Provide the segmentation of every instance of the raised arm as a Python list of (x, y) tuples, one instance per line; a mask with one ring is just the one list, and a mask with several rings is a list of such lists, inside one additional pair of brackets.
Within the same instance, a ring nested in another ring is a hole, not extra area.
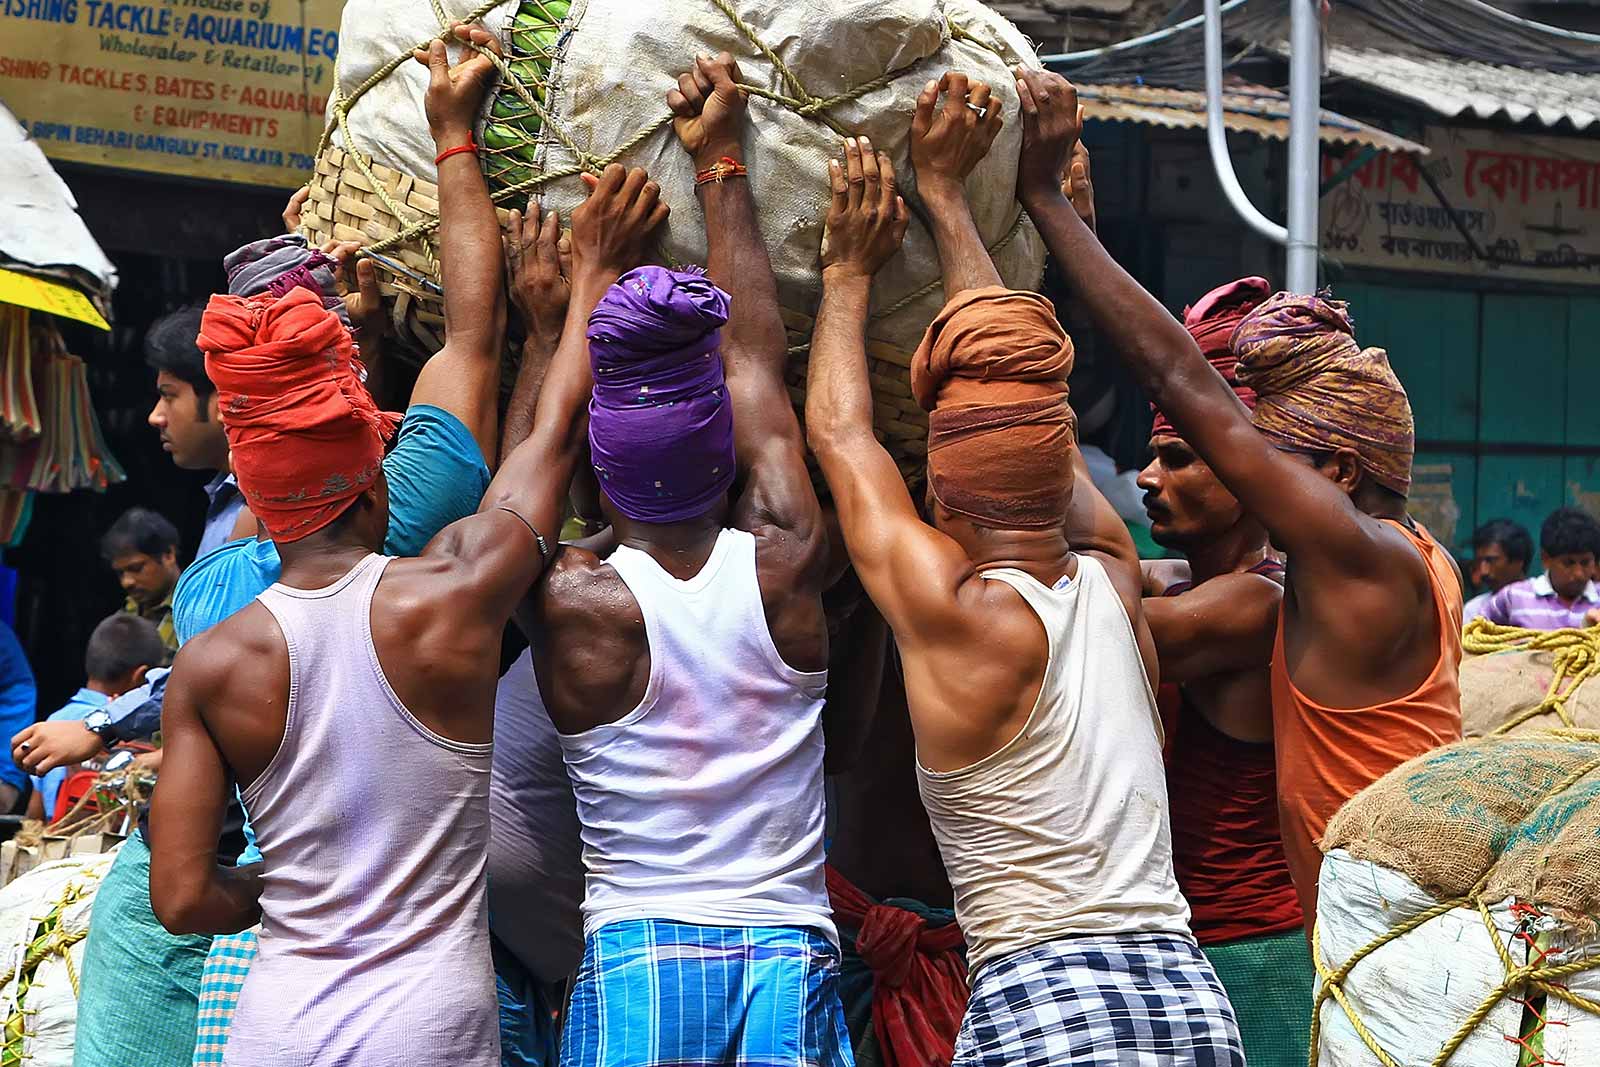
[(1344, 491), (1309, 465), (1278, 451), (1254, 429), (1248, 413), (1201, 353), (1185, 328), (1107, 254), (1062, 190), (1064, 177), (1081, 129), (1082, 114), (1074, 87), (1059, 75), (1019, 69), (1017, 86), (1023, 109), (1024, 145), (1018, 180), (1018, 197), (1035, 223), (1071, 290), (1084, 296), (1084, 304), (1111, 349), (1127, 362), (1144, 389), (1244, 506), (1268, 528), (1274, 542), (1298, 560), (1328, 561), (1343, 570), (1370, 570), (1378, 547)]
[(823, 294), (812, 337), (805, 410), (807, 438), (831, 490), (845, 544), (862, 585), (896, 635), (906, 635), (912, 626), (936, 625), (956, 617), (956, 592), (973, 568), (960, 546), (921, 521), (898, 468), (873, 433), (872, 399), (866, 363), (866, 331), (873, 276), (900, 248), (910, 215), (896, 191), (895, 171), (887, 155), (863, 155), (856, 142), (846, 144), (846, 162), (829, 161), (832, 196), (823, 246)]
[[(965, 183), (974, 168), (986, 156), (1003, 124), (999, 102), (993, 99), (987, 83), (970, 81), (964, 73), (947, 72), (939, 82), (929, 81), (919, 96), (911, 130), (911, 155), (918, 194), (924, 204), (940, 256), (947, 302), (963, 291), (1003, 284), (979, 233), (966, 194)], [(941, 91), (944, 95), (943, 107), (937, 107)], [(870, 153), (872, 148), (863, 141), (863, 152)]]
[(560, 342), (540, 393), (532, 432), (508, 457), (486, 491), (478, 513), (447, 528), (428, 547), (425, 556), (453, 557), (457, 564), (450, 578), (462, 595), (480, 597), (485, 617), (505, 619), (555, 551), (566, 493), (586, 441), (587, 405), (593, 386), (586, 333), (590, 314), (612, 282), (641, 261), (652, 234), (666, 219), (668, 207), (659, 201), (659, 189), (640, 168), (629, 172), (614, 163), (598, 178), (587, 177), (591, 195), (574, 213), (572, 221), (573, 269), (571, 294)]
[(513, 308), (520, 317), (525, 334), (519, 367), (505, 415), (499, 457), (502, 462), (531, 434), (540, 392), (561, 338), (570, 297), (572, 268), (570, 239), (562, 235), (559, 216), (553, 211), (541, 215), (532, 203), (527, 217), (513, 208), (504, 244), (506, 272)]
[[(795, 533), (801, 550), (815, 556), (824, 544), (820, 509), (805, 466), (805, 446), (786, 386), (787, 337), (781, 316), (776, 280), (758, 222), (749, 180), (732, 176), (699, 184), (697, 192), (704, 214), (708, 248), (707, 271), (712, 280), (731, 295), (729, 317), (722, 336), (725, 378), (732, 407), (736, 457), (742, 483), (733, 518), (742, 527), (774, 526)], [(700, 57), (668, 96), (676, 133), (699, 175), (728, 162), (744, 165), (742, 139), (746, 118), (746, 95), (738, 88), (739, 70), (731, 55), (724, 53), (714, 59)]]
[(157, 918), (171, 934), (240, 932), (260, 921), (260, 864), (234, 869), (217, 865), (217, 844), (231, 791), (231, 779), (221, 752), (202, 720), (202, 708), (218, 686), (217, 672), (227, 665), (205, 657), (207, 645), (202, 637), (199, 646), (188, 646), (179, 654), (164, 700), (162, 727), (165, 758), (150, 812), (150, 901)]
[[(506, 305), (502, 274), (501, 230), (475, 152), (460, 151), (443, 158), (438, 164), (440, 265), (445, 295), (445, 346), (422, 367), (411, 396), (412, 405), (433, 405), (456, 415), (472, 435), (492, 469), (497, 458), (497, 403), (506, 331)], [(415, 58), (429, 67), (430, 85), (424, 102), (430, 129), (440, 154), (470, 144), (484, 96), (496, 78), (496, 67), (486, 55), (469, 48), (461, 63), (450, 66), (444, 41), (436, 40)], [(456, 39), (499, 54), (499, 42), (481, 27), (453, 26)]]

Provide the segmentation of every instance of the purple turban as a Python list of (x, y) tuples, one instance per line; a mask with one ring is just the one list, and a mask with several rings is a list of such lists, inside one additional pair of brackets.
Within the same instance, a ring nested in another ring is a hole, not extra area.
[(590, 316), (587, 334), (594, 379), (589, 435), (593, 465), (603, 492), (620, 513), (636, 521), (655, 523), (679, 522), (707, 512), (731, 486), (735, 471), (732, 414), (724, 383), (719, 330), (728, 318), (729, 297), (697, 268), (679, 271), (651, 265), (631, 270), (610, 287)]

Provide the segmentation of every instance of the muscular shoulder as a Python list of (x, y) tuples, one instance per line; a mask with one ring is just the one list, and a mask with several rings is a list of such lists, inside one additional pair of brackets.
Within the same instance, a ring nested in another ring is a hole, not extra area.
[(829, 558), (829, 545), (825, 527), (820, 522), (804, 529), (788, 528), (772, 524), (754, 524), (748, 530), (755, 537), (757, 569), (762, 582), (764, 599), (769, 595), (768, 588), (787, 594), (819, 595), (826, 581)]
[(287, 670), (289, 652), (286, 640), (271, 612), (259, 603), (251, 603), (223, 621), (189, 640), (179, 651), (173, 665), (173, 681), (182, 684), (196, 700), (226, 704), (232, 695), (253, 692)]
[(596, 621), (620, 621), (640, 615), (637, 603), (616, 570), (593, 553), (572, 545), (562, 545), (542, 578), (530, 592), (529, 601), (546, 623), (554, 621), (573, 622), (589, 619)]
[(535, 662), (541, 692), (554, 722), (564, 732), (577, 732), (616, 719), (639, 701), (648, 675), (648, 645), (640, 606), (616, 571), (590, 552), (563, 545), (547, 571), (525, 600), (518, 617), (535, 650)]

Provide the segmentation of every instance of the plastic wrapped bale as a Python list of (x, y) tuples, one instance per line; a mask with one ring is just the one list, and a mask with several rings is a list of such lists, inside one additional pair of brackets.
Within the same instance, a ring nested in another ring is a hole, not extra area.
[(1600, 1062), (1600, 764), (1600, 733), (1556, 731), (1538, 735), (1482, 739), (1447, 746), (1402, 765), (1350, 801), (1331, 822), (1325, 835), (1313, 953), (1319, 975), (1312, 1032), (1313, 1064), (1323, 1067), (1519, 1067)]
[[(793, 352), (790, 380), (798, 403), (804, 380), (804, 354), (820, 289), (819, 245), (829, 197), (826, 164), (846, 134), (864, 135), (893, 158), (914, 211), (919, 208), (909, 157), (909, 124), (924, 83), (953, 68), (988, 82), (1011, 119), (968, 184), (976, 221), (1007, 285), (1033, 289), (1041, 277), (1044, 247), (1014, 197), (1021, 133), (1011, 66), (1038, 59), (1016, 27), (977, 0), (823, 0), (805, 5), (769, 0), (667, 0), (661, 5), (625, 0), (524, 0), (475, 5), (467, 0), (349, 0), (343, 14), (338, 82), (303, 224), (308, 237), (367, 240), (400, 333), (428, 352), (439, 346), (443, 307), (438, 284), (435, 150), (422, 115), (427, 73), (408, 56), (452, 18), (478, 19), (505, 44), (502, 81), (478, 130), (485, 172), (498, 205), (520, 207), (533, 194), (567, 218), (586, 194), (578, 174), (616, 162), (647, 167), (673, 212), (659, 254), (669, 264), (704, 262), (706, 248), (692, 165), (675, 140), (664, 96), (697, 53), (732, 52), (752, 97), (746, 151), (761, 227), (772, 258)], [(878, 430), (904, 470), (921, 469), (927, 422), (905, 383), (910, 354), (943, 300), (936, 248), (926, 228), (914, 220), (902, 254), (880, 274), (869, 333)]]
[(36, 1067), (70, 1067), (73, 1061), (80, 971), (95, 892), (114, 858), (113, 853), (78, 856), (41, 865), (0, 889), (0, 946), (5, 953), (0, 976), (0, 999), (5, 1011), (4, 1043), (0, 1064)]
[(1469, 654), (1462, 662), (1460, 676), (1463, 734), (1472, 737), (1571, 728), (1600, 730), (1600, 683), (1591, 680), (1600, 674), (1600, 628), (1537, 631), (1499, 625), (1477, 618), (1464, 630), (1463, 647)]

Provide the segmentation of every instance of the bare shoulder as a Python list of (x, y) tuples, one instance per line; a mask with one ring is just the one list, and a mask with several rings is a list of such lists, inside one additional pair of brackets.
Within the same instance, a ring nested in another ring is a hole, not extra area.
[(252, 602), (228, 618), (191, 638), (180, 649), (173, 663), (173, 677), (190, 686), (218, 686), (239, 671), (249, 669), (251, 663), (264, 656), (284, 656), (287, 652), (286, 640), (272, 613), (259, 602)]
[(182, 687), (178, 707), (192, 709), (216, 738), (231, 766), (253, 778), (276, 746), (289, 693), (292, 669), (290, 647), (273, 614), (260, 603), (253, 603), (185, 643), (174, 662), (171, 686)]
[(762, 575), (764, 595), (768, 587), (809, 595), (818, 595), (826, 583), (829, 559), (829, 542), (825, 528), (820, 522), (812, 529), (798, 530), (767, 523), (751, 525), (748, 530), (755, 538), (758, 574)]
[(576, 733), (621, 716), (642, 699), (649, 670), (648, 642), (639, 605), (617, 571), (589, 551), (565, 544), (519, 608), (518, 619), (535, 650), (534, 660), (541, 694), (554, 723), (564, 733)]
[(1141, 560), (1141, 569), (1146, 594), (1154, 596), (1164, 595), (1172, 586), (1192, 580), (1192, 572), (1188, 560), (1176, 559), (1162, 559), (1160, 560)]
[(528, 600), (546, 621), (561, 619), (570, 620), (579, 616), (604, 616), (612, 614), (620, 617), (638, 615), (638, 605), (617, 571), (594, 553), (574, 545), (562, 544), (545, 573), (530, 591)]

